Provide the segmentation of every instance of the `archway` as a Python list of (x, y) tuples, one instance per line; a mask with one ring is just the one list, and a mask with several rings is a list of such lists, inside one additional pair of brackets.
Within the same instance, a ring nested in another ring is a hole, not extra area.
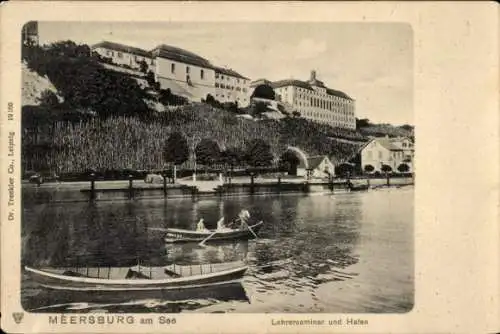
[(307, 154), (299, 148), (291, 146), (288, 146), (280, 158), (280, 162), (287, 171), (289, 175), (297, 175), (297, 171), (300, 164), (302, 164), (303, 168), (307, 170), (309, 167)]

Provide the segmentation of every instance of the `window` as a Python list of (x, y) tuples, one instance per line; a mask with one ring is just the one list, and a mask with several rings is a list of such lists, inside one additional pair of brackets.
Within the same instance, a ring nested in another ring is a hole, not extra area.
[(215, 78), (218, 79), (219, 78), (219, 74), (217, 73), (215, 73)]
[(175, 65), (173, 62), (171, 65), (171, 73), (175, 73)]
[(110, 51), (106, 51), (106, 55), (109, 56), (113, 55), (112, 54), (112, 52)]
[(189, 66), (186, 66), (186, 73), (189, 74), (190, 73), (190, 69)]
[(204, 77), (204, 71), (202, 68), (200, 71), (200, 77), (203, 81)]
[(221, 77), (222, 81), (224, 78), (224, 76), (222, 74)]
[(217, 83), (215, 83), (215, 88), (219, 88), (219, 84)]
[(220, 84), (220, 88), (225, 88), (225, 85), (224, 84)]
[(120, 52), (118, 52), (117, 55), (118, 58), (122, 58), (123, 56), (124, 55)]

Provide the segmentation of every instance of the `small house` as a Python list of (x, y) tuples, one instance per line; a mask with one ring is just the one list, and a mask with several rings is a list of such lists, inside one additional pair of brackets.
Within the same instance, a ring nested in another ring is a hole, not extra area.
[(335, 167), (331, 160), (325, 155), (323, 156), (316, 156), (308, 157), (307, 160), (301, 160), (297, 168), (297, 176), (303, 176), (307, 178), (327, 178), (335, 176)]

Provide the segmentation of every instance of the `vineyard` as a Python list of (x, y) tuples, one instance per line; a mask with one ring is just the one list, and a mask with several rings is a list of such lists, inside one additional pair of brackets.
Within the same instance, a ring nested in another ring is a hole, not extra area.
[[(297, 118), (290, 118), (280, 122), (272, 120), (257, 121), (239, 118), (227, 111), (214, 108), (205, 104), (196, 104), (181, 107), (171, 112), (151, 114), (147, 117), (113, 116), (106, 118), (93, 118), (76, 121), (55, 120), (41, 128), (38, 123), (35, 130), (26, 124), (23, 140), (23, 163), (25, 170), (43, 170), (58, 173), (66, 173), (83, 172), (89, 170), (150, 170), (165, 168), (163, 153), (167, 139), (173, 132), (180, 132), (187, 140), (191, 156), (197, 144), (204, 139), (214, 139), (222, 150), (230, 149), (245, 150), (250, 141), (261, 138), (269, 145), (276, 162), (285, 151), (288, 145), (297, 146), (310, 155), (325, 154), (343, 160), (355, 152), (364, 138), (352, 133), (356, 140), (352, 144), (330, 138), (336, 129)], [(193, 161), (188, 161), (180, 168), (190, 166)]]
[[(276, 166), (288, 146), (296, 146), (310, 155), (328, 155), (336, 161), (349, 159), (368, 138), (362, 133), (323, 125), (297, 117), (287, 117), (279, 121), (270, 119), (253, 120), (238, 117), (240, 110), (226, 110), (212, 103), (183, 104), (177, 107), (170, 107), (173, 97), (165, 92), (160, 92), (158, 101), (153, 101), (144, 84), (138, 84), (137, 80), (121, 72), (110, 69), (91, 53), (88, 45), (78, 45), (71, 41), (63, 41), (42, 47), (31, 45), (23, 46), (22, 54), (28, 75), (25, 90), (28, 98), (36, 91), (38, 98), (24, 99), (34, 104), (22, 106), (23, 141), (22, 158), (24, 172), (31, 171), (58, 174), (82, 173), (90, 170), (99, 171), (148, 171), (167, 168), (168, 164), (166, 154), (167, 141), (172, 134), (186, 142), (189, 157), (183, 158), (179, 169), (192, 169), (196, 159), (217, 168), (224, 164), (223, 158), (235, 160), (239, 166)], [(29, 88), (37, 88), (37, 75), (54, 86), (54, 90), (34, 90), (31, 95)], [(160, 113), (157, 104), (169, 105), (168, 111)], [(257, 138), (261, 143), (255, 147)]]

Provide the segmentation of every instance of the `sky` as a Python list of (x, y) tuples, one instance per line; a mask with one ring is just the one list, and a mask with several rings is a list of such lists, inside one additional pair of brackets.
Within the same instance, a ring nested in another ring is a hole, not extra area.
[(413, 124), (413, 37), (411, 27), (405, 24), (391, 23), (284, 23), (275, 22), (227, 23), (165, 22), (161, 23), (39, 22), (39, 42), (44, 44), (62, 40), (72, 40), (78, 43), (92, 44), (105, 40), (142, 48), (149, 50), (160, 44), (166, 44), (186, 49), (207, 59), (215, 65), (228, 67), (253, 80), (264, 78), (271, 80), (292, 79), (308, 80), (311, 70), (316, 70), (318, 79), (323, 81), (326, 86), (344, 92), (356, 100), (356, 118), (367, 118), (376, 123), (388, 123), (396, 125)]

